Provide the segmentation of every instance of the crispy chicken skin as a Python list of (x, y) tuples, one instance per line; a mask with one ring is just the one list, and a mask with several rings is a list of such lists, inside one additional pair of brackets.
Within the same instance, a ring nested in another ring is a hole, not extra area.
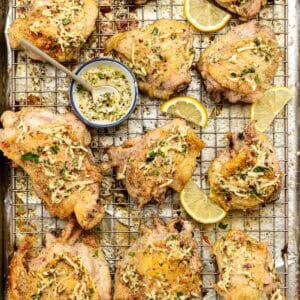
[(129, 249), (125, 251), (123, 258), (117, 264), (117, 268), (115, 278), (115, 287), (114, 300), (127, 300), (134, 299), (138, 300), (147, 299), (201, 299), (201, 282), (200, 273), (202, 268), (200, 258), (197, 242), (193, 237), (193, 227), (189, 222), (179, 218), (172, 220), (166, 224), (160, 219), (154, 216), (154, 228), (143, 227), (141, 231), (141, 235), (133, 245)]
[(243, 20), (248, 20), (254, 17), (258, 14), (263, 7), (267, 4), (267, 0), (216, 0), (217, 3), (221, 6), (225, 8), (229, 11), (235, 14), (239, 15), (239, 17)]
[(66, 218), (74, 212), (78, 222), (84, 229), (92, 228), (103, 218), (104, 210), (99, 200), (101, 175), (88, 148), (91, 138), (85, 126), (71, 113), (58, 114), (46, 109), (23, 108), (20, 112), (5, 111), (1, 117), (4, 129), (0, 129), (0, 148), (7, 157), (26, 171), (32, 180), (33, 187), (38, 196), (44, 203), (50, 213), (62, 219)]
[(32, 247), (34, 243), (33, 238), (26, 237), (22, 242), (11, 261), (9, 268), (8, 289), (8, 300), (30, 300), (34, 299), (47, 300), (83, 299), (96, 300), (107, 300), (111, 299), (111, 281), (108, 264), (102, 252), (99, 242), (95, 236), (90, 234), (82, 234), (82, 230), (77, 227), (74, 218), (67, 226), (60, 237), (57, 238), (51, 234), (47, 234), (45, 247), (38, 251)]
[[(52, 57), (61, 62), (76, 60), (78, 57), (80, 49), (86, 41), (89, 36), (95, 28), (95, 25), (98, 14), (97, 2), (93, 0), (33, 0), (29, 9), (28, 13), (25, 18), (17, 18), (13, 23), (9, 30), (10, 47), (20, 49), (21, 47), (19, 40), (21, 38), (25, 38)], [(29, 50), (25, 49), (30, 58), (37, 60), (41, 60), (41, 58)]]
[(208, 171), (208, 181), (210, 185), (210, 195), (211, 199), (220, 204), (226, 211), (239, 209), (240, 210), (254, 209), (258, 206), (278, 199), (282, 184), (282, 174), (274, 150), (267, 137), (263, 134), (255, 130), (254, 123), (251, 123), (245, 128), (244, 133), (234, 134), (230, 133), (227, 135), (228, 145), (225, 149), (221, 150), (217, 157), (212, 163)]
[(117, 34), (112, 37), (106, 42), (105, 49), (106, 54), (114, 51), (128, 66), (132, 68), (137, 77), (140, 90), (150, 97), (153, 98), (167, 99), (173, 94), (184, 89), (191, 81), (191, 76), (189, 72), (194, 58), (192, 29), (188, 24), (182, 23), (175, 20), (161, 19), (140, 29), (133, 30)]
[(220, 37), (208, 47), (202, 54), (197, 65), (197, 67), (203, 78), (208, 92), (212, 95), (213, 99), (217, 102), (221, 101), (222, 97), (233, 103), (240, 101), (252, 103), (256, 101), (262, 97), (264, 91), (268, 88), (272, 81), (277, 70), (280, 54), (274, 33), (268, 26), (262, 25), (255, 21), (251, 21), (240, 25), (236, 26), (226, 34)]
[(231, 230), (226, 236), (217, 240), (213, 247), (212, 252), (216, 258), (218, 267), (220, 274), (220, 281), (213, 286), (219, 294), (225, 300), (259, 300), (263, 299), (280, 300), (284, 299), (279, 288), (280, 281), (276, 273), (274, 262), (271, 254), (268, 250), (266, 244), (258, 241), (243, 232), (239, 230)]
[(133, 138), (129, 139), (120, 146), (113, 146), (108, 151), (111, 167), (117, 167), (117, 178), (122, 180), (129, 194), (133, 199), (137, 200), (140, 207), (142, 207), (147, 203), (153, 199), (160, 203), (165, 199), (165, 193), (168, 187), (173, 189), (178, 192), (182, 190), (187, 182), (191, 177), (196, 165), (196, 158), (204, 146), (203, 142), (183, 120), (175, 119), (162, 127), (150, 131), (142, 137)]

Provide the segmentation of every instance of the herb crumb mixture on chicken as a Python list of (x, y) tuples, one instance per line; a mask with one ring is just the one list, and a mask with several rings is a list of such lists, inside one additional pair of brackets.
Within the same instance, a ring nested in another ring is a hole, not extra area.
[(46, 109), (23, 108), (20, 112), (6, 111), (1, 117), (4, 129), (0, 130), (0, 148), (4, 154), (27, 172), (32, 181), (34, 190), (44, 203), (51, 214), (63, 219), (69, 216), (74, 212), (79, 223), (83, 228), (88, 229), (96, 225), (103, 218), (103, 208), (99, 200), (101, 175), (88, 148), (90, 141), (90, 135), (85, 126), (71, 113), (58, 114)]
[[(48, 1), (42, 0), (34, 0), (32, 3), (28, 13), (24, 18), (17, 18), (13, 23), (9, 30), (9, 37), (11, 48), (21, 48), (19, 39), (23, 37), (48, 54), (57, 60), (63, 62), (71, 61), (77, 59), (79, 54), (80, 49), (86, 41), (89, 36), (95, 28), (95, 24), (98, 13), (98, 8), (95, 0), (52, 0)], [(39, 56), (24, 48), (32, 59), (40, 60)]]
[(120, 146), (114, 146), (110, 148), (108, 152), (110, 160), (109, 165), (118, 168), (117, 179), (122, 180), (130, 196), (138, 201), (140, 208), (153, 199), (160, 203), (164, 200), (167, 188), (169, 187), (179, 192), (191, 177), (196, 166), (196, 159), (200, 152), (204, 146), (203, 142), (183, 120), (176, 119), (162, 127), (150, 131), (142, 137), (132, 138), (128, 140)]
[(83, 234), (81, 229), (77, 228), (75, 220), (73, 218), (63, 232), (61, 236), (57, 238), (50, 234), (46, 235), (46, 246), (39, 251), (34, 248), (34, 242), (33, 238), (27, 237), (24, 239), (13, 257), (9, 267), (8, 288), (8, 300), (47, 300), (51, 299), (62, 300), (70, 299), (75, 300), (111, 300), (111, 281), (108, 264), (102, 252), (98, 241), (95, 236), (88, 234)]
[(210, 186), (210, 195), (211, 199), (220, 204), (226, 210), (242, 209), (243, 210), (254, 208), (260, 205), (276, 200), (279, 196), (282, 184), (282, 174), (273, 148), (266, 136), (256, 130), (253, 122), (246, 127), (244, 132), (236, 135), (229, 133), (227, 137), (229, 141), (228, 147), (221, 151), (218, 156), (212, 163), (208, 172), (208, 179)]
[(129, 249), (125, 251), (123, 257), (117, 264), (117, 268), (115, 278), (115, 291), (114, 300), (133, 299), (163, 299), (167, 300), (180, 299), (201, 299), (201, 282), (200, 273), (202, 268), (200, 258), (198, 247), (196, 240), (193, 236), (193, 227), (189, 222), (179, 218), (169, 221), (166, 225), (159, 217), (154, 217), (154, 228), (142, 227), (141, 235), (133, 245)]
[(255, 102), (263, 96), (263, 92), (270, 86), (277, 70), (280, 53), (274, 33), (268, 26), (261, 25), (256, 21), (251, 21), (235, 27), (210, 45), (202, 54), (198, 63), (197, 67), (203, 78), (208, 92), (211, 94), (214, 100), (219, 102), (223, 97), (233, 103), (240, 101), (245, 102)]
[(137, 77), (140, 90), (146, 93), (149, 97), (154, 98), (168, 99), (174, 93), (184, 89), (191, 81), (190, 69), (194, 58), (193, 39), (192, 30), (190, 26), (184, 23), (173, 20), (161, 19), (140, 29), (133, 30), (117, 34), (111, 37), (105, 44), (105, 53), (115, 52), (128, 66), (132, 68)]
[(275, 269), (275, 265), (271, 253), (267, 250), (267, 245), (256, 240), (243, 232), (239, 230), (230, 230), (226, 237), (218, 239), (213, 247), (212, 253), (216, 258), (218, 267), (220, 274), (220, 280), (213, 286), (224, 300), (237, 299), (245, 299), (258, 300), (262, 299), (279, 300), (284, 300), (285, 298), (282, 294), (280, 288), (280, 281)]

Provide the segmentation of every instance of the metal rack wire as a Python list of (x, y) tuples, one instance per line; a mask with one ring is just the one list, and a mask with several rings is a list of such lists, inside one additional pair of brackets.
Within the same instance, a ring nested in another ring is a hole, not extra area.
[[(210, 245), (232, 227), (243, 229), (251, 235), (267, 243), (275, 258), (282, 282), (282, 288), (286, 293), (288, 268), (282, 258), (282, 251), (288, 243), (288, 205), (287, 201), (288, 149), (288, 124), (287, 111), (277, 117), (267, 133), (274, 144), (284, 174), (283, 187), (280, 200), (251, 213), (235, 212), (229, 213), (223, 223), (228, 225), (225, 230), (216, 225), (203, 225), (195, 224), (196, 233), (204, 266), (202, 276), (205, 299), (218, 299), (211, 285), (218, 280), (218, 274), (210, 253)], [(170, 191), (167, 196), (166, 202), (159, 207), (155, 205), (149, 205), (141, 211), (136, 208), (134, 201), (129, 198), (121, 184), (114, 180), (114, 174), (105, 177), (104, 184), (108, 191), (103, 200), (106, 204), (108, 213), (97, 229), (101, 238), (102, 246), (111, 267), (112, 275), (115, 270), (115, 263), (119, 258), (121, 251), (132, 243), (137, 236), (140, 223), (149, 222), (151, 213), (155, 212), (166, 220), (175, 217), (179, 214), (187, 217), (180, 207), (177, 195)], [(57, 70), (47, 65), (31, 61), (26, 55), (13, 50), (10, 67), (12, 76), (9, 104), (11, 109), (16, 110), (26, 106), (41, 106), (60, 111), (70, 110), (67, 92), (69, 80)], [(79, 62), (101, 55), (105, 39), (118, 30), (126, 30), (137, 25), (144, 25), (160, 18), (170, 18), (184, 21), (182, 0), (155, 0), (137, 8), (120, 0), (108, 0), (99, 6), (100, 15), (97, 21), (97, 28), (84, 47)], [(194, 128), (207, 145), (200, 156), (193, 178), (203, 189), (208, 190), (205, 176), (210, 162), (216, 157), (218, 150), (225, 145), (224, 136), (227, 131), (241, 131), (248, 122), (248, 113), (246, 105), (215, 104), (207, 95), (198, 73), (192, 69), (192, 83), (184, 93), (200, 99), (208, 108), (210, 115), (209, 125), (204, 129)], [(11, 246), (18, 244), (22, 236), (30, 233), (36, 235), (41, 245), (46, 232), (64, 227), (64, 223), (50, 216), (32, 190), (31, 184), (24, 172), (17, 168), (12, 168), (10, 174), (10, 182), (8, 207), (10, 212), (9, 219), (10, 242)], [(129, 137), (143, 134), (147, 130), (164, 124), (170, 118), (159, 113), (160, 102), (141, 96), (137, 108), (128, 122), (114, 129), (100, 130), (91, 130), (92, 138), (92, 150), (97, 160), (101, 161), (106, 159), (106, 149), (111, 145), (120, 143)], [(279, 69), (274, 79), (274, 85), (288, 85), (288, 61), (287, 48), (288, 38), (287, 15), (288, 1), (276, 0), (270, 2), (258, 17), (259, 21), (273, 27), (282, 52), (282, 58)], [(239, 21), (233, 19), (226, 28), (215, 34), (202, 34), (195, 31), (194, 47), (196, 51), (195, 63), (198, 59), (200, 54), (217, 35), (223, 34)], [(25, 12), (28, 6), (27, 0), (12, 0), (12, 19)], [(77, 64), (69, 64), (70, 68), (74, 68)]]

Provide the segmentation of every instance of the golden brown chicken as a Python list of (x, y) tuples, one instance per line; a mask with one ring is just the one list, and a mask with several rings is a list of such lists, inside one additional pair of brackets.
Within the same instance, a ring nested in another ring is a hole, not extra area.
[(117, 167), (117, 178), (122, 180), (130, 196), (137, 200), (140, 208), (153, 199), (160, 203), (164, 200), (166, 191), (169, 187), (179, 192), (183, 189), (185, 185), (192, 175), (196, 165), (196, 159), (204, 145), (202, 141), (183, 120), (176, 119), (160, 128), (152, 130), (142, 137), (128, 139), (123, 145), (116, 147), (111, 147), (108, 152), (110, 159), (109, 163), (111, 167)]
[[(80, 48), (81, 48), (95, 28), (95, 25), (98, 14), (97, 2), (93, 0), (33, 0), (29, 9), (28, 13), (25, 18), (17, 18), (13, 23), (9, 30), (9, 37), (11, 48), (21, 48), (19, 38), (25, 38), (52, 57), (61, 62), (65, 62), (74, 60), (78, 58)], [(25, 49), (30, 57), (36, 60), (41, 60), (41, 58), (28, 49)]]
[(63, 232), (61, 236), (57, 238), (50, 234), (46, 235), (46, 243), (45, 247), (38, 251), (33, 246), (34, 240), (28, 237), (24, 239), (11, 261), (9, 268), (8, 295), (8, 300), (54, 300), (76, 299), (84, 300), (111, 300), (111, 281), (109, 267), (103, 254), (99, 242), (95, 236), (81, 233), (81, 229), (77, 228), (74, 220), (71, 220)]
[(134, 71), (137, 77), (140, 90), (146, 93), (149, 97), (154, 98), (168, 99), (174, 93), (184, 89), (191, 81), (191, 76), (189, 72), (192, 64), (194, 55), (192, 30), (189, 25), (173, 20), (161, 19), (142, 28), (121, 33), (116, 34), (107, 41), (105, 47), (105, 54), (113, 51)]
[(221, 6), (225, 8), (229, 11), (235, 14), (239, 15), (240, 19), (247, 20), (252, 18), (259, 13), (262, 8), (267, 4), (267, 0), (216, 0), (217, 3)]
[(213, 254), (216, 258), (218, 267), (220, 274), (220, 279), (214, 286), (216, 290), (224, 300), (259, 300), (263, 299), (282, 300), (284, 299), (279, 287), (280, 281), (276, 273), (274, 262), (271, 254), (268, 250), (266, 244), (258, 241), (243, 232), (239, 230), (231, 230), (226, 236), (218, 240), (213, 247)]
[(58, 114), (46, 109), (23, 108), (20, 112), (6, 111), (1, 117), (4, 129), (0, 129), (0, 149), (4, 154), (27, 172), (31, 179), (35, 191), (51, 214), (63, 219), (69, 216), (74, 212), (78, 222), (83, 228), (88, 229), (93, 227), (103, 218), (104, 210), (99, 200), (101, 175), (88, 148), (91, 138), (85, 126), (71, 113)]
[(231, 210), (239, 209), (243, 210), (256, 208), (258, 206), (278, 199), (282, 184), (282, 174), (274, 150), (267, 137), (263, 134), (255, 130), (254, 122), (245, 127), (244, 133), (234, 134), (229, 133), (227, 136), (229, 143), (228, 147), (220, 151), (217, 158), (212, 163), (208, 172), (208, 179), (210, 186), (210, 198), (221, 205), (226, 211)]
[(133, 245), (125, 252), (122, 260), (117, 263), (117, 269), (115, 277), (115, 287), (114, 300), (123, 300), (162, 299), (166, 300), (181, 299), (201, 299), (201, 282), (200, 273), (202, 268), (200, 258), (197, 242), (193, 237), (193, 227), (189, 222), (179, 218), (172, 220), (166, 224), (160, 219), (154, 216), (154, 228), (142, 228), (141, 235)]
[(203, 78), (208, 92), (211, 94), (215, 101), (219, 102), (223, 97), (234, 103), (238, 101), (249, 102), (254, 102), (261, 98), (264, 92), (272, 82), (278, 67), (278, 63), (280, 54), (276, 40), (272, 29), (255, 21), (250, 22), (239, 25), (234, 28), (214, 42), (203, 52), (198, 63), (197, 67)]

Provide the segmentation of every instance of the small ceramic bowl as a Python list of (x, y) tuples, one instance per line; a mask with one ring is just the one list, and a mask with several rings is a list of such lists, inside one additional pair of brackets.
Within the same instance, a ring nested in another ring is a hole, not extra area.
[(124, 74), (130, 85), (131, 89), (132, 98), (131, 100), (131, 104), (127, 112), (124, 116), (117, 120), (113, 122), (109, 123), (105, 123), (94, 121), (89, 120), (81, 113), (76, 100), (76, 91), (75, 93), (76, 82), (72, 79), (69, 91), (69, 96), (72, 107), (78, 117), (87, 125), (91, 127), (98, 128), (108, 128), (116, 126), (122, 123), (128, 119), (134, 110), (136, 106), (138, 99), (138, 87), (136, 79), (133, 73), (127, 66), (120, 62), (111, 58), (102, 57), (104, 58), (99, 58), (86, 62), (79, 66), (75, 73), (78, 75), (84, 74), (86, 72), (91, 68), (97, 67), (101, 65), (111, 66), (117, 69)]

